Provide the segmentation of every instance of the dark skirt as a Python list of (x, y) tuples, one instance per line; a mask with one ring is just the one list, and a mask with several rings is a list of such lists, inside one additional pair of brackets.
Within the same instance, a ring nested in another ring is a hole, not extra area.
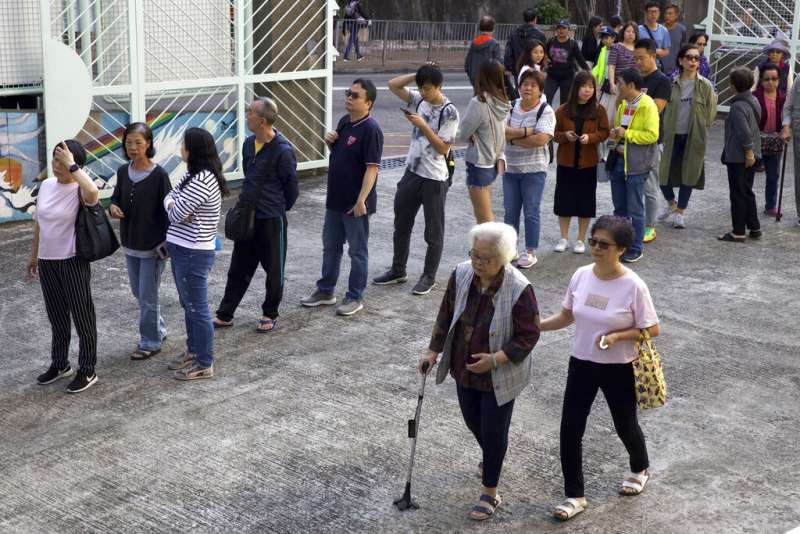
[(597, 170), (596, 166), (583, 169), (578, 169), (558, 165), (557, 170), (554, 204), (554, 212), (556, 216), (566, 217), (594, 218), (596, 214), (596, 204)]

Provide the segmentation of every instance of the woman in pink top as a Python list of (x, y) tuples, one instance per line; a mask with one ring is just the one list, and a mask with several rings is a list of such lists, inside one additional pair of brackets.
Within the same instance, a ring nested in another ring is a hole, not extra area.
[(646, 284), (619, 260), (634, 240), (634, 228), (627, 218), (603, 215), (593, 225), (589, 242), (594, 263), (578, 269), (571, 279), (560, 312), (541, 322), (541, 331), (558, 330), (575, 323), (575, 331), (562, 412), (560, 435), (560, 454), (565, 483), (566, 500), (554, 510), (555, 518), (567, 520), (586, 508), (582, 467), (582, 440), (588, 416), (598, 390), (602, 390), (608, 404), (616, 430), (630, 456), (631, 473), (623, 480), (620, 494), (629, 496), (641, 493), (647, 483), (649, 462), (644, 436), (638, 422), (632, 361), (638, 357), (635, 342), (642, 329), (647, 329), (654, 338), (659, 335), (658, 319)]
[(34, 234), (31, 255), (27, 270), (29, 278), (39, 275), (47, 313), (52, 332), (51, 364), (48, 370), (37, 378), (37, 384), (46, 385), (73, 374), (68, 357), (72, 322), (79, 337), (79, 368), (76, 376), (67, 388), (67, 393), (77, 393), (86, 390), (98, 380), (95, 372), (97, 335), (95, 311), (91, 295), (89, 262), (76, 256), (75, 243), (75, 223), (80, 204), (79, 195), (85, 205), (95, 205), (98, 200), (98, 189), (94, 182), (82, 168), (86, 160), (86, 152), (79, 142), (67, 139), (54, 149), (52, 169), (54, 177), (42, 181), (37, 197)]

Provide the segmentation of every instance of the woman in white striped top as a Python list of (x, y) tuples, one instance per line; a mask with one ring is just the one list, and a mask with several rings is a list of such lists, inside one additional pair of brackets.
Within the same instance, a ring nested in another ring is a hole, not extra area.
[(187, 335), (187, 350), (169, 364), (169, 368), (176, 371), (175, 378), (179, 380), (193, 380), (213, 377), (213, 347), (214, 329), (208, 301), (208, 277), (214, 261), (217, 226), (220, 218), (222, 197), (228, 194), (221, 163), (213, 137), (205, 129), (189, 128), (185, 133), (181, 156), (187, 165), (187, 171), (178, 186), (165, 197), (164, 203), (170, 222), (166, 240), (174, 277), (181, 304), (184, 309)]

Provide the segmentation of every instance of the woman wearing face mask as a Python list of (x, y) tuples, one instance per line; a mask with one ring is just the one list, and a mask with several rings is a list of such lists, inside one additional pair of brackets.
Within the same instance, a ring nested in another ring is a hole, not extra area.
[(578, 236), (572, 251), (579, 255), (585, 253), (585, 238), (590, 219), (596, 216), (596, 195), (598, 154), (597, 145), (605, 141), (609, 134), (609, 123), (605, 110), (597, 104), (595, 78), (589, 73), (584, 71), (577, 74), (566, 103), (558, 108), (556, 115), (555, 139), (558, 144), (557, 163), (558, 161), (554, 205), (554, 212), (559, 218), (561, 238), (555, 248), (555, 252), (564, 252), (569, 244), (568, 236), (571, 217), (577, 217), (579, 223)]
[[(697, 73), (701, 55), (696, 45), (686, 44), (678, 51), (677, 60), (681, 70), (681, 76), (672, 82), (671, 99), (665, 110), (663, 118), (664, 132), (664, 157), (662, 157), (659, 172), (661, 189), (667, 204), (658, 216), (658, 220), (665, 221), (674, 216), (674, 228), (685, 228), (685, 212), (694, 189), (703, 190), (705, 182), (704, 162), (709, 129), (712, 125), (716, 114), (717, 96), (710, 82)], [(678, 196), (676, 200), (675, 188), (678, 188)]]
[(151, 159), (155, 156), (152, 131), (146, 123), (136, 122), (127, 126), (123, 135), (123, 147), (129, 163), (120, 167), (117, 172), (117, 180), (109, 209), (111, 216), (120, 220), (120, 236), (125, 257), (131, 290), (139, 305), (139, 341), (136, 348), (131, 354), (131, 360), (144, 360), (160, 353), (162, 340), (166, 337), (165, 322), (160, 313), (159, 288), (165, 262), (163, 246), (170, 220), (163, 208), (163, 200), (172, 189), (168, 173)]
[(54, 177), (43, 180), (37, 197), (32, 251), (27, 270), (29, 278), (38, 275), (52, 332), (51, 363), (47, 371), (37, 377), (37, 384), (46, 385), (75, 374), (69, 363), (69, 349), (72, 324), (79, 337), (78, 373), (67, 387), (67, 393), (77, 393), (87, 389), (98, 381), (95, 371), (97, 336), (95, 308), (92, 300), (90, 262), (76, 256), (75, 222), (81, 203), (92, 206), (98, 202), (98, 189), (93, 180), (83, 169), (86, 159), (85, 149), (78, 141), (71, 139), (59, 144), (54, 150), (52, 168)]
[(648, 287), (638, 275), (623, 265), (620, 260), (635, 239), (633, 226), (627, 218), (606, 215), (599, 218), (593, 225), (589, 242), (593, 263), (577, 270), (569, 283), (560, 312), (541, 321), (541, 332), (559, 330), (576, 323), (564, 397), (560, 430), (560, 455), (565, 487), (565, 500), (555, 508), (554, 516), (564, 522), (587, 508), (582, 467), (582, 441), (588, 417), (598, 390), (602, 391), (609, 408), (615, 428), (629, 455), (630, 473), (625, 476), (619, 489), (620, 495), (635, 496), (643, 491), (650, 477), (648, 453), (644, 435), (638, 423), (634, 376), (632, 363), (638, 356), (635, 343), (644, 328), (654, 337), (660, 334), (659, 322)]
[(214, 263), (216, 234), (221, 210), (222, 197), (229, 194), (214, 139), (209, 132), (200, 128), (190, 128), (185, 131), (181, 157), (186, 163), (187, 171), (177, 187), (166, 196), (164, 203), (170, 222), (166, 243), (181, 304), (185, 311), (185, 320), (187, 335), (187, 349), (169, 364), (169, 368), (175, 371), (174, 377), (179, 380), (195, 380), (213, 377), (214, 339), (214, 328), (208, 301), (208, 276)]

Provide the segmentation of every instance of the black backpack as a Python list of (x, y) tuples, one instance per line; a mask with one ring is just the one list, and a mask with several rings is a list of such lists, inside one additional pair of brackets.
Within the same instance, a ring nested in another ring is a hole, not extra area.
[[(548, 143), (549, 163), (552, 164), (554, 160), (554, 146), (552, 138)], [(550, 105), (547, 103), (545, 103), (540, 106), (538, 111), (536, 115), (536, 121), (537, 125), (545, 109)], [(519, 100), (515, 100), (512, 109), (513, 113), (513, 108), (519, 105)]]
[[(445, 157), (448, 173), (448, 179), (447, 181), (448, 187), (452, 185), (452, 181), (456, 166), (455, 159), (451, 148)], [(438, 135), (441, 128), (443, 113), (450, 106), (454, 106), (453, 102), (449, 102), (444, 105), (440, 113), (436, 133)], [(417, 115), (419, 112), (419, 108), (423, 102), (422, 98), (418, 104), (417, 103), (416, 109)]]

